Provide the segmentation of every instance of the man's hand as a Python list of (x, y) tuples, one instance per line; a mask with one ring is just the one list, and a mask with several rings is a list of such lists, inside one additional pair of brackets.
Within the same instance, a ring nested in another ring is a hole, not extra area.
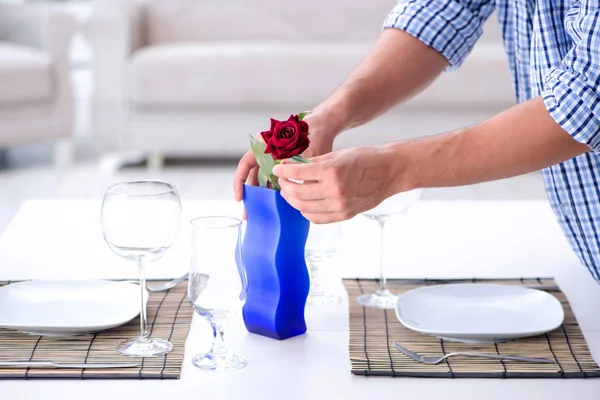
[[(303, 155), (310, 158), (331, 152), (334, 139), (340, 132), (364, 124), (380, 115), (395, 105), (412, 97), (427, 87), (448, 65), (447, 60), (435, 50), (410, 34), (396, 29), (386, 29), (382, 34), (370, 53), (356, 68), (340, 87), (326, 100), (318, 106), (304, 119), (309, 123), (311, 145)], [(247, 180), (248, 184), (257, 185), (256, 164), (253, 154), (250, 150), (240, 161), (234, 180), (234, 192), (236, 201), (241, 201), (243, 196), (243, 185)]]
[[(282, 196), (294, 207), (300, 211), (310, 221), (318, 224), (336, 222), (351, 218), (359, 213), (373, 208), (386, 198), (392, 195), (390, 183), (394, 178), (394, 172), (390, 160), (391, 153), (384, 147), (363, 147), (337, 151), (311, 159), (311, 164), (281, 164), (275, 167), (274, 172), (279, 178)], [(304, 181), (301, 185), (288, 179)]]
[[(237, 169), (234, 179), (234, 195), (236, 201), (241, 201), (243, 196), (243, 188), (244, 182), (257, 187), (258, 183), (257, 175), (258, 167), (253, 153), (250, 149), (242, 158), (239, 163)], [(333, 145), (333, 141), (334, 135), (327, 135), (318, 127), (316, 122), (307, 117), (306, 120), (311, 128), (310, 131), (310, 144), (308, 148), (301, 156), (308, 158), (319, 156), (331, 152)], [(260, 134), (257, 138), (262, 141)]]

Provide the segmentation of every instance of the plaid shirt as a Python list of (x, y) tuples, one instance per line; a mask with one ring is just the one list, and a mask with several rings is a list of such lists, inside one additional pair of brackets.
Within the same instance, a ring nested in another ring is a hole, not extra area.
[(482, 33), (482, 25), (495, 9), (501, 28), (518, 103), (541, 95), (551, 117), (576, 140), (589, 146), (592, 151), (565, 162), (549, 167), (543, 171), (548, 197), (564, 233), (583, 264), (587, 267), (596, 280), (600, 281), (600, 133), (600, 6), (597, 0), (400, 0), (384, 22), (384, 28), (396, 28), (406, 31), (441, 53), (449, 62), (449, 70), (458, 68), (467, 56)]

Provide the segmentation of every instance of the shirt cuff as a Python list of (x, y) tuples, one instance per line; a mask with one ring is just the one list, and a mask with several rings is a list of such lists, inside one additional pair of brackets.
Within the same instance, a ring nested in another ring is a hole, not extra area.
[(600, 99), (597, 94), (588, 84), (586, 80), (576, 73), (557, 69), (552, 69), (546, 81), (546, 88), (542, 93), (542, 97), (547, 110), (552, 118), (577, 141), (587, 145), (594, 153), (600, 153), (600, 119), (598, 113), (600, 109)]
[(476, 14), (466, 7), (454, 0), (437, 1), (419, 0), (410, 1), (401, 0), (388, 15), (383, 24), (383, 29), (396, 28), (404, 31), (412, 35), (436, 50), (446, 58), (450, 64), (447, 70), (454, 70), (461, 65), (483, 32), (482, 23)]

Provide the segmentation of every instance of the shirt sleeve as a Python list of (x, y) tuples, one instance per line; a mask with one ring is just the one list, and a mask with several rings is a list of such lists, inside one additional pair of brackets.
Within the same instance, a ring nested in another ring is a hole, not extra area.
[(384, 21), (383, 29), (392, 28), (403, 30), (419, 39), (427, 45), (435, 49), (447, 59), (449, 63), (448, 70), (454, 70), (462, 64), (483, 32), (483, 24), (494, 10), (495, 6), (494, 0), (400, 0)]
[(563, 59), (560, 65), (551, 69), (546, 77), (544, 89), (542, 96), (546, 107), (551, 117), (578, 142), (588, 145), (596, 153), (600, 153), (600, 11), (596, 10), (583, 16), (573, 23), (581, 29), (576, 35), (572, 35), (573, 46)]

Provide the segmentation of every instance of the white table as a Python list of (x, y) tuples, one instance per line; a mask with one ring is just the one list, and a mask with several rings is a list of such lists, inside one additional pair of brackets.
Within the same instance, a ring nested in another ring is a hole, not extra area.
[[(141, 399), (177, 398), (236, 399), (436, 399), (600, 399), (600, 379), (543, 380), (368, 378), (351, 375), (348, 354), (348, 307), (346, 299), (340, 306), (307, 309), (308, 334), (281, 342), (246, 333), (237, 320), (228, 335), (229, 344), (249, 359), (249, 366), (239, 372), (211, 373), (195, 369), (190, 362), (192, 356), (207, 349), (211, 339), (207, 323), (195, 317), (186, 346), (186, 354), (181, 379), (172, 381), (0, 381), (0, 399), (119, 399), (131, 396)], [(600, 319), (598, 315), (600, 289), (568, 247), (547, 204), (543, 202), (422, 202), (405, 217), (390, 225), (387, 244), (390, 251), (387, 265), (389, 277), (496, 277), (555, 276), (570, 300), (595, 359), (600, 361)], [(136, 277), (136, 269), (114, 256), (103, 242), (99, 227), (99, 201), (34, 201), (25, 205), (0, 239), (0, 280), (14, 279), (78, 277), (111, 278)], [(376, 263), (370, 262), (367, 255), (376, 251), (377, 229), (375, 223), (359, 217), (344, 224), (344, 243), (336, 260), (338, 272), (348, 277), (377, 275)], [(189, 237), (187, 228), (172, 252), (148, 272), (151, 277), (160, 278), (176, 276), (186, 271)], [(219, 214), (240, 215), (240, 205), (232, 202), (184, 202), (186, 219), (199, 215)]]

